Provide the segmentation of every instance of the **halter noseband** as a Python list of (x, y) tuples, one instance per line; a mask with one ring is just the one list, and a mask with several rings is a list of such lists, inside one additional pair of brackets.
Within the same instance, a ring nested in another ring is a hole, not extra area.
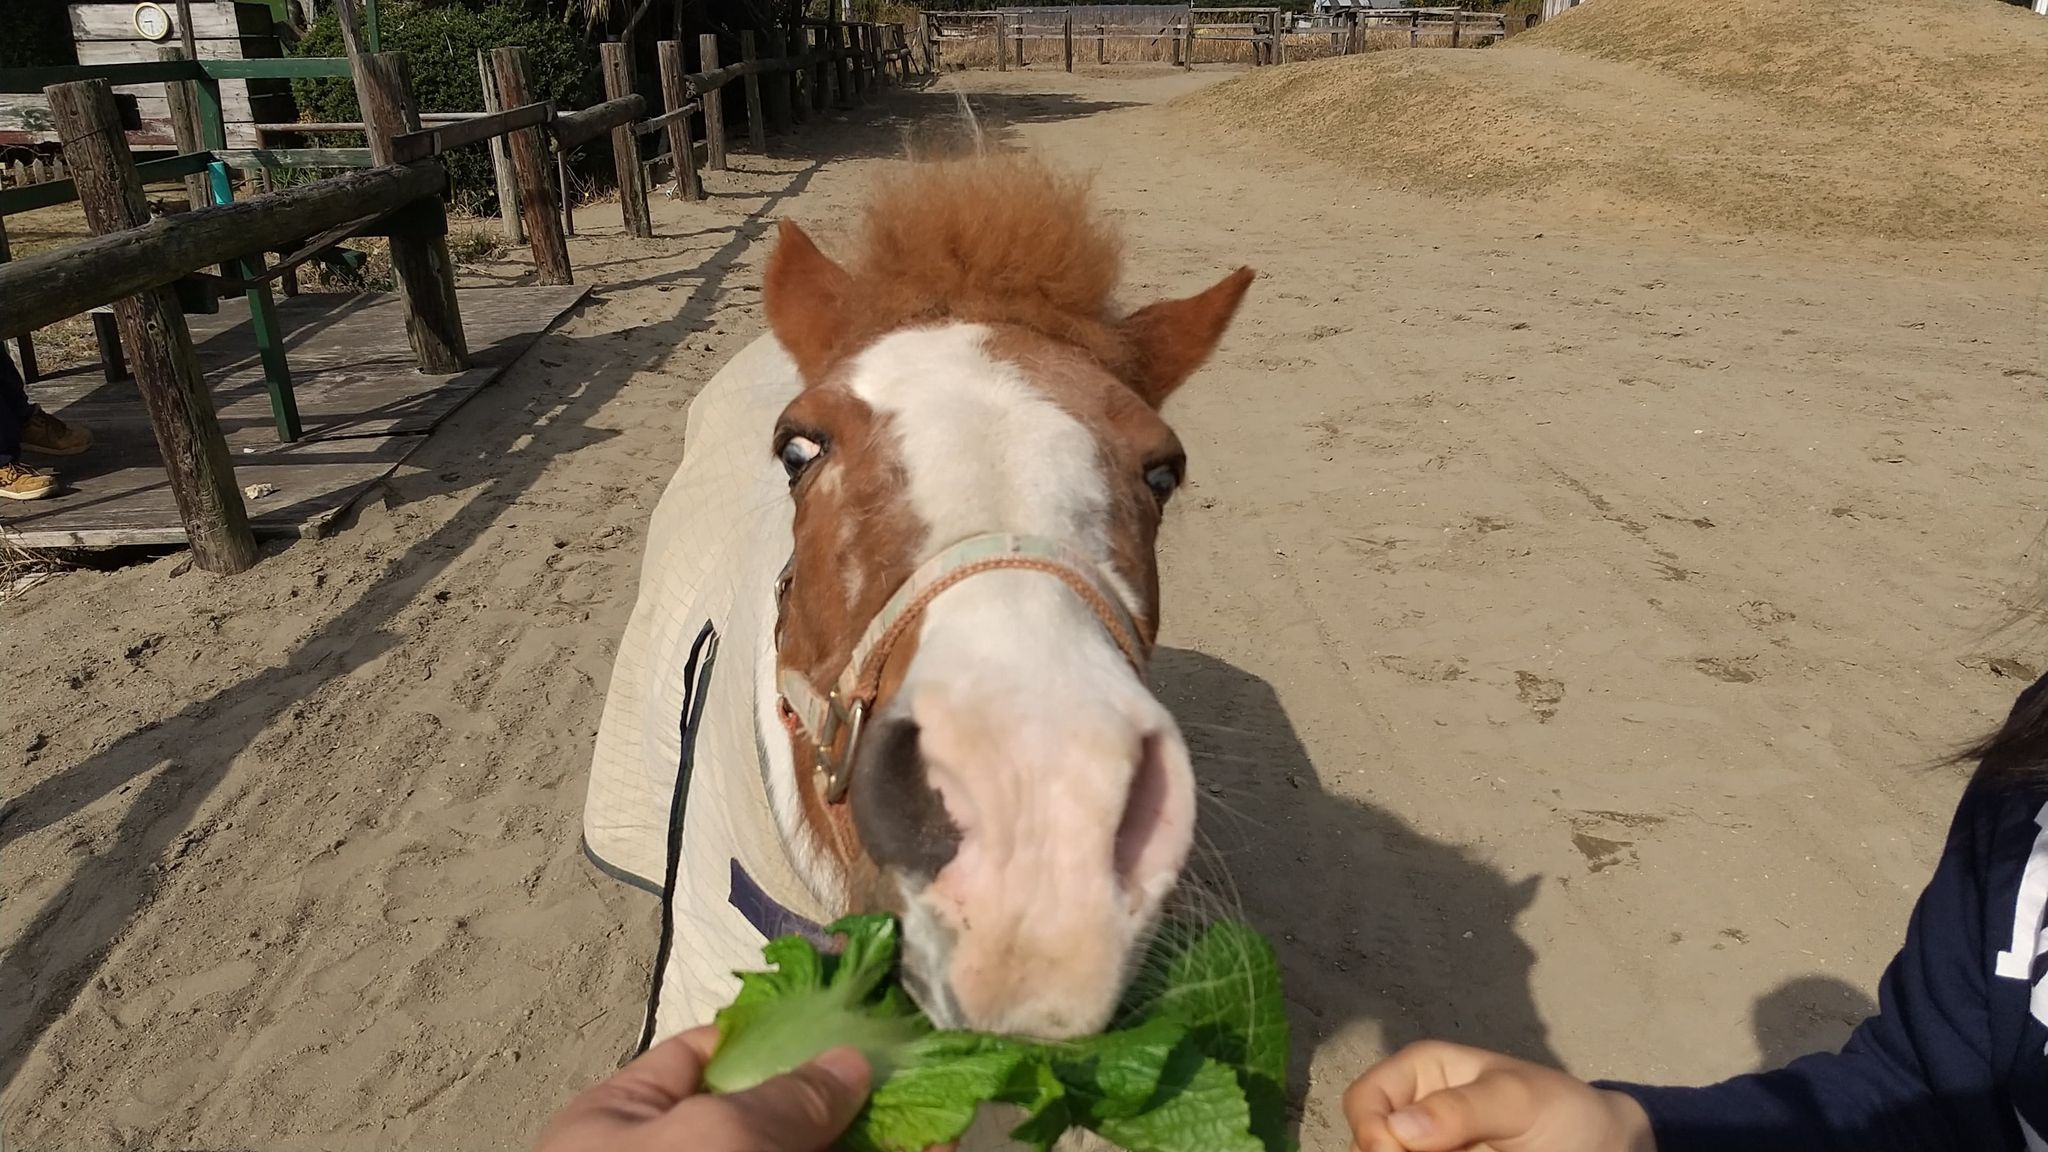
[[(993, 534), (970, 537), (945, 549), (917, 568), (869, 623), (830, 692), (822, 696), (804, 675), (790, 668), (780, 673), (781, 714), (794, 735), (800, 731), (813, 746), (815, 768), (825, 779), (825, 800), (836, 805), (846, 799), (863, 724), (879, 693), (882, 674), (893, 647), (919, 622), (935, 597), (971, 576), (998, 570), (1033, 570), (1056, 578), (1082, 600), (1141, 677), (1145, 674), (1148, 651), (1130, 610), (1098, 564), (1059, 541), (1039, 537)], [(843, 730), (845, 735), (843, 752), (833, 755)]]

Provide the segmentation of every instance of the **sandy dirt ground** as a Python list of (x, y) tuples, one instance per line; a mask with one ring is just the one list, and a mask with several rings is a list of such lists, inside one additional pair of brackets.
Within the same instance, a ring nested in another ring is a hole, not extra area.
[[(1110, 77), (970, 74), (994, 130), (1100, 176), (1099, 193), (1129, 229), (1131, 299), (1195, 290), (1242, 262), (1262, 270), (1238, 329), (1171, 410), (1194, 463), (1163, 545), (1168, 619), (1156, 679), (1198, 751), (1209, 839), (1282, 956), (1297, 1039), (1305, 1148), (1338, 1152), (1337, 1090), (1373, 1057), (1420, 1035), (1447, 1035), (1563, 1062), (1582, 1074), (1690, 1081), (1738, 1072), (1837, 1041), (1862, 1012), (1941, 839), (1963, 772), (1930, 761), (1995, 721), (2040, 661), (2037, 642), (1997, 626), (2025, 598), (2044, 514), (2043, 262), (2015, 249), (1732, 238), (1538, 218), (1507, 202), (1442, 206), (1291, 155), (1227, 144), (1166, 101), (1215, 78), (1150, 72)], [(0, 608), (7, 682), (0, 710), (0, 1126), (14, 1148), (521, 1148), (566, 1095), (612, 1068), (636, 1038), (657, 922), (653, 902), (596, 874), (576, 848), (585, 764), (650, 509), (678, 459), (685, 407), (698, 383), (760, 330), (757, 285), (771, 220), (789, 213), (830, 236), (913, 120), (944, 114), (950, 95), (903, 93), (725, 177), (708, 204), (658, 203), (656, 241), (623, 243), (611, 207), (585, 210), (573, 256), (600, 295), (453, 419), (331, 539), (274, 548), (256, 571), (226, 583), (160, 562), (63, 576)]]

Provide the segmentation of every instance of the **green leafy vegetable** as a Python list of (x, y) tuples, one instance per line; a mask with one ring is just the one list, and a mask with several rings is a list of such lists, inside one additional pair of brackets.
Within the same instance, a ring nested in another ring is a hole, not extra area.
[(1026, 1113), (1013, 1138), (1045, 1150), (1068, 1128), (1089, 1128), (1131, 1152), (1292, 1152), (1286, 1128), (1287, 1029), (1276, 964), (1267, 942), (1244, 924), (1170, 925), (1161, 932), (1109, 1032), (1059, 1043), (933, 1029), (894, 979), (898, 945), (896, 921), (887, 916), (859, 916), (830, 926), (846, 943), (839, 955), (821, 953), (799, 936), (776, 939), (763, 951), (774, 970), (742, 974), (742, 991), (718, 1017), (721, 1045), (706, 1071), (706, 1085), (716, 1092), (738, 1092), (799, 1066), (831, 1047), (860, 1047), (876, 1069), (877, 1085), (869, 1105), (842, 1141), (852, 1152), (917, 1152), (959, 1139), (983, 1102), (1014, 1104)]

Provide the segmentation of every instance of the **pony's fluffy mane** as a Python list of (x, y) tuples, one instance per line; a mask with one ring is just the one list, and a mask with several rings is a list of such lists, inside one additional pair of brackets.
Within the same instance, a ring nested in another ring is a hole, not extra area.
[(1121, 271), (1121, 241), (1116, 231), (1094, 208), (1086, 178), (1061, 175), (1033, 157), (984, 154), (971, 159), (916, 163), (879, 181), (866, 208), (854, 254), (847, 266), (864, 329), (883, 331), (942, 320), (1019, 326), (1079, 347), (1113, 370), (1122, 366), (1128, 351), (1116, 325), (1112, 299)]

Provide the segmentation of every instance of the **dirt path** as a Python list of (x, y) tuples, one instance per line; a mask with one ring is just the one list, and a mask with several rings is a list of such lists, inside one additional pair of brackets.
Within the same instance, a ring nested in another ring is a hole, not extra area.
[[(1158, 675), (1208, 774), (1209, 832), (1234, 869), (1247, 912), (1280, 942), (1306, 1071), (1305, 1147), (1341, 1150), (1331, 1105), (1342, 1080), (1392, 1044), (1446, 1034), (1562, 1060), (1583, 1073), (1685, 1079), (1727, 1074), (1837, 1039), (1862, 1007), (1937, 847), (1961, 774), (1924, 762), (1999, 716), (2039, 656), (1987, 631), (2015, 601), (2042, 518), (2042, 263), (1996, 253), (1692, 242), (1657, 233), (1567, 235), (1504, 206), (1445, 219), (1427, 202), (1297, 162), (1224, 151), (1161, 101), (1202, 78), (1090, 78), (972, 75), (985, 115), (1069, 165), (1103, 167), (1100, 194), (1129, 225), (1132, 297), (1194, 289), (1241, 262), (1264, 270), (1238, 331), (1173, 412), (1195, 464), (1165, 545), (1168, 622)], [(900, 137), (887, 121), (809, 157), (752, 162), (708, 205), (659, 204), (657, 242), (622, 244), (609, 208), (586, 211), (575, 259), (605, 291), (442, 430), (354, 522), (229, 584), (177, 572), (176, 561), (57, 580), (0, 609), (9, 684), (1, 715), (0, 1126), (23, 1147), (522, 1148), (565, 1094), (611, 1067), (635, 1036), (655, 923), (652, 903), (591, 871), (575, 847), (583, 773), (615, 639), (631, 605), (642, 523), (679, 456), (683, 410), (695, 386), (758, 331), (759, 238), (778, 213), (829, 227)], [(892, 99), (898, 121), (947, 106), (937, 94)]]

